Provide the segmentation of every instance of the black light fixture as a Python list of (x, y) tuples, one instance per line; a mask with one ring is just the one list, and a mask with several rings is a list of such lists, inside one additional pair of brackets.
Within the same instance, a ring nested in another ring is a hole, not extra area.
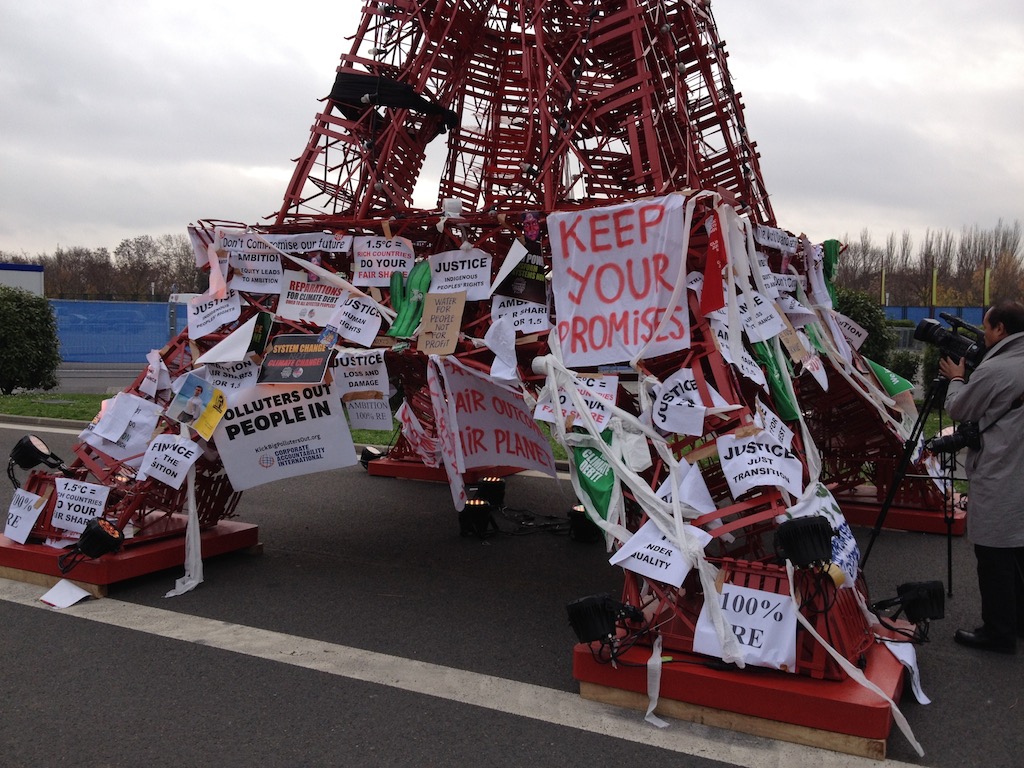
[(506, 488), (505, 481), (502, 477), (483, 477), (478, 480), (467, 488), (473, 498), (486, 500), (493, 508), (500, 509), (504, 507), (505, 492)]
[(85, 559), (93, 559), (109, 553), (118, 552), (124, 540), (124, 533), (108, 520), (101, 517), (93, 517), (86, 525), (78, 541), (72, 549), (58, 558), (57, 563), (62, 574), (66, 574)]
[(498, 527), (492, 513), (494, 508), (487, 500), (480, 498), (472, 498), (467, 500), (464, 507), (459, 513), (460, 535), (464, 537), (474, 536), (482, 540), (499, 531)]
[(907, 620), (914, 624), (944, 618), (944, 594), (943, 585), (939, 580), (920, 582), (909, 582), (897, 586), (897, 596), (872, 604), (872, 610), (876, 612), (899, 606), (899, 610), (895, 613), (905, 612)]
[(11, 451), (7, 470), (9, 478), (16, 489), (21, 487), (14, 473), (15, 466), (25, 470), (30, 470), (42, 464), (52, 469), (58, 469), (62, 472), (66, 472), (68, 468), (61, 459), (52, 453), (44, 441), (36, 435), (30, 434), (22, 437)]
[(606, 593), (592, 595), (575, 600), (566, 606), (570, 625), (581, 643), (589, 643), (597, 641), (609, 643), (616, 635), (616, 626), (619, 621), (638, 623), (644, 623), (644, 612), (633, 606), (616, 600)]
[(383, 457), (384, 453), (379, 449), (373, 446), (365, 446), (361, 452), (359, 462), (362, 467), (368, 470), (368, 466), (371, 461)]
[(589, 518), (583, 504), (576, 504), (569, 510), (569, 535), (572, 540), (583, 543), (594, 543), (603, 540), (603, 533), (600, 527)]
[(790, 561), (795, 568), (806, 568), (825, 565), (832, 560), (832, 541), (834, 531), (829, 521), (823, 516), (816, 515), (790, 519), (780, 524), (775, 533), (776, 548), (780, 556)]

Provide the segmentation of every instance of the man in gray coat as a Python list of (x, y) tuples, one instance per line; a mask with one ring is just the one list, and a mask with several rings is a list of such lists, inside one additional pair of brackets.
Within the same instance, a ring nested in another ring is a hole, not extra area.
[(965, 362), (942, 358), (939, 362), (940, 373), (949, 380), (944, 408), (956, 422), (976, 421), (981, 432), (981, 448), (969, 448), (965, 464), (969, 482), (967, 534), (975, 549), (981, 604), (982, 625), (974, 630), (957, 629), (954, 640), (961, 645), (1006, 653), (1015, 653), (1018, 637), (1024, 638), (1024, 407), (1024, 303), (1004, 302), (989, 308), (983, 320), (986, 350), (984, 358), (965, 383)]

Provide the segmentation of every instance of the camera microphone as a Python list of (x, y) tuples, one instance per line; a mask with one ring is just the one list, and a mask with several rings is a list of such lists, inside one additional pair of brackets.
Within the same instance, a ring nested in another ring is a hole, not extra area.
[(978, 327), (964, 321), (959, 317), (950, 314), (945, 312), (939, 312), (939, 317), (946, 321), (952, 328), (960, 327), (972, 333), (979, 338), (984, 338), (984, 330)]

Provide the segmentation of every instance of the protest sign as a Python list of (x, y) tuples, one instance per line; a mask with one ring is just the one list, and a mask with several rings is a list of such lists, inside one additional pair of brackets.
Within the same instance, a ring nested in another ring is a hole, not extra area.
[(387, 397), (389, 388), (388, 377), (383, 350), (376, 349), (367, 351), (343, 350), (337, 356), (334, 371), (335, 384), (338, 388), (347, 414), (350, 427), (354, 429), (387, 430), (392, 429), (392, 416)]
[(835, 499), (827, 488), (819, 482), (815, 487), (815, 493), (787, 509), (785, 515), (778, 520), (818, 515), (826, 518), (833, 529), (831, 562), (844, 572), (845, 580), (841, 586), (848, 588), (854, 587), (859, 571), (861, 557), (859, 547), (851, 528)]
[(779, 250), (785, 253), (795, 254), (797, 250), (798, 241), (796, 237), (778, 228), (772, 227), (765, 225), (759, 224), (754, 227), (754, 236), (755, 242), (761, 245)]
[(712, 319), (710, 325), (719, 350), (725, 360), (736, 367), (742, 375), (758, 384), (763, 388), (767, 388), (767, 381), (763, 371), (743, 345), (739, 345), (738, 354), (738, 359), (734, 359), (730, 343), (730, 331), (728, 325), (722, 322)]
[[(678, 463), (677, 473), (679, 477), (679, 501), (691, 507), (699, 513), (704, 514), (715, 511), (716, 506), (711, 496), (698, 464), (690, 464), (684, 460)], [(658, 497), (667, 503), (671, 504), (674, 497), (671, 474), (659, 486), (655, 492)]]
[(9, 506), (4, 532), (5, 536), (20, 544), (25, 544), (38, 517), (45, 505), (45, 498), (21, 488), (16, 488)]
[[(662, 532), (653, 520), (648, 520), (612, 556), (609, 561), (611, 565), (619, 565), (625, 569), (657, 581), (681, 587), (692, 566), (688, 559)], [(690, 525), (684, 525), (686, 534), (695, 537), (702, 549), (713, 538), (707, 532)]]
[(226, 471), (235, 490), (243, 490), (280, 479), (349, 466), (356, 463), (355, 450), (337, 391), (332, 385), (320, 384), (292, 389), (274, 385), (258, 385), (238, 393), (217, 427), (214, 437)]
[[(334, 329), (339, 337), (367, 347), (372, 345), (382, 323), (382, 318), (375, 303), (363, 296), (348, 291), (337, 305), (326, 321), (325, 327)], [(325, 346), (334, 346), (334, 344), (325, 344)]]
[(74, 533), (82, 534), (88, 521), (102, 514), (110, 490), (108, 486), (62, 477), (54, 478), (56, 489), (56, 498), (51, 520), (55, 527)]
[(532, 254), (516, 239), (502, 265), (493, 290), (494, 295), (531, 303), (546, 305), (547, 297), (547, 285), (544, 261), (541, 254)]
[(168, 368), (160, 355), (159, 350), (152, 350), (146, 355), (147, 365), (144, 378), (139, 387), (140, 392), (155, 400), (158, 392), (169, 389), (171, 384)]
[(397, 271), (407, 276), (415, 261), (415, 251), (412, 243), (403, 237), (388, 238), (365, 236), (355, 236), (353, 247), (353, 273), (352, 284), (356, 286), (389, 287), (392, 273)]
[(326, 347), (311, 334), (280, 334), (273, 339), (266, 351), (259, 371), (258, 384), (271, 384), (318, 383), (322, 381), (334, 349)]
[(207, 379), (213, 387), (227, 393), (256, 385), (259, 366), (250, 355), (247, 359), (233, 363), (211, 363), (204, 366), (207, 373)]
[[(129, 466), (137, 468), (160, 417), (164, 412), (163, 406), (123, 391), (115, 398), (104, 401), (100, 412), (94, 419), (78, 436), (81, 441), (99, 450), (116, 461), (123, 461)], [(122, 407), (121, 403), (127, 403), (130, 415), (122, 433), (114, 440), (110, 440), (95, 432), (96, 427), (103, 418), (106, 410), (112, 406), (115, 400), (119, 402), (118, 408)]]
[(513, 298), (496, 295), (492, 297), (491, 310), (492, 323), (506, 317), (510, 319), (514, 330), (523, 332), (542, 331), (550, 330), (551, 324), (547, 305), (525, 301)]
[[(619, 377), (615, 375), (573, 376), (573, 383), (583, 399), (588, 411), (598, 428), (602, 430), (607, 426), (611, 411), (609, 406), (614, 405), (616, 401)], [(545, 390), (538, 399), (534, 414), (536, 420), (554, 424), (556, 419), (550, 391)], [(580, 414), (571, 398), (570, 392), (559, 386), (558, 398), (563, 419), (569, 427), (579, 418)]]
[(758, 398), (756, 402), (754, 417), (754, 424), (764, 430), (785, 448), (790, 449), (794, 436), (793, 431), (769, 408)]
[(684, 280), (687, 233), (683, 231), (683, 196), (675, 195), (581, 211), (549, 214), (548, 229), (552, 253), (552, 289), (564, 362), (568, 366), (590, 366), (628, 362), (645, 347), (648, 358), (688, 348), (690, 343), (690, 320), (685, 294), (672, 306), (668, 306), (675, 289)]
[(332, 314), (346, 290), (338, 285), (321, 280), (315, 274), (312, 280), (308, 271), (284, 270), (281, 290), (276, 314), (283, 319), (303, 321), (322, 326)]
[(487, 376), (480, 374), (450, 358), (439, 358), (441, 371), (454, 420), (453, 426), (458, 435), (456, 462), (460, 474), (471, 468), (495, 466), (537, 470), (554, 477), (556, 473), (553, 454), (547, 438), (532, 417), (522, 394), (495, 383)]
[(467, 300), (484, 300), (490, 298), (491, 270), (491, 257), (489, 253), (477, 248), (471, 248), (466, 250), (460, 249), (434, 254), (428, 257), (431, 272), (430, 291), (437, 294), (465, 292)]
[(449, 355), (455, 351), (458, 343), (460, 330), (466, 299), (466, 292), (440, 293), (431, 292), (426, 295), (419, 333), (416, 344), (417, 350), (426, 354)]
[(719, 600), (723, 617), (730, 626), (742, 650), (745, 663), (790, 672), (796, 672), (796, 607), (789, 595), (783, 595), (731, 584), (724, 584), (720, 594), (707, 594), (696, 624), (693, 645), (694, 652), (721, 658), (722, 654), (721, 644), (710, 617), (706, 601), (711, 598)]
[(841, 332), (845, 338), (853, 348), (859, 350), (868, 335), (868, 331), (849, 317), (837, 312), (833, 312), (833, 316)]
[(772, 436), (764, 431), (752, 436), (742, 438), (732, 434), (718, 436), (717, 445), (722, 470), (734, 499), (757, 486), (778, 486), (798, 497), (802, 492), (803, 464), (794, 452), (780, 445)]
[(189, 469), (198, 459), (202, 451), (199, 445), (186, 436), (167, 434), (156, 437), (148, 446), (137, 474), (137, 479), (142, 480), (151, 477), (175, 489), (180, 489)]
[(260, 233), (252, 231), (243, 232), (220, 227), (216, 231), (218, 248), (230, 254), (237, 253), (276, 253), (275, 249), (289, 253), (303, 254), (318, 251), (333, 253), (347, 253), (352, 247), (352, 235), (335, 235), (329, 232), (320, 231), (303, 233), (275, 234)]
[(206, 294), (190, 300), (188, 307), (188, 337), (192, 339), (201, 338), (215, 331), (224, 325), (233, 322), (239, 318), (241, 311), (241, 301), (237, 291), (229, 290), (224, 298), (213, 298)]

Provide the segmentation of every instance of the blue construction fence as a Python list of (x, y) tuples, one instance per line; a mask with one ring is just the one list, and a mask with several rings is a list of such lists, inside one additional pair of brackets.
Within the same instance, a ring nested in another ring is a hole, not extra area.
[(56, 318), (61, 358), (65, 362), (98, 363), (137, 363), (144, 366), (147, 354), (152, 350), (161, 348), (187, 327), (187, 307), (183, 303), (88, 301), (49, 299)]
[[(88, 301), (51, 299), (57, 321), (62, 360), (66, 362), (127, 363), (144, 364), (148, 353), (163, 346), (187, 327), (187, 307), (183, 303)], [(943, 307), (890, 306), (883, 308), (889, 320), (911, 320), (915, 325), (928, 316), (939, 319), (941, 313), (947, 313), (975, 326), (981, 325), (985, 309), (981, 307)]]

